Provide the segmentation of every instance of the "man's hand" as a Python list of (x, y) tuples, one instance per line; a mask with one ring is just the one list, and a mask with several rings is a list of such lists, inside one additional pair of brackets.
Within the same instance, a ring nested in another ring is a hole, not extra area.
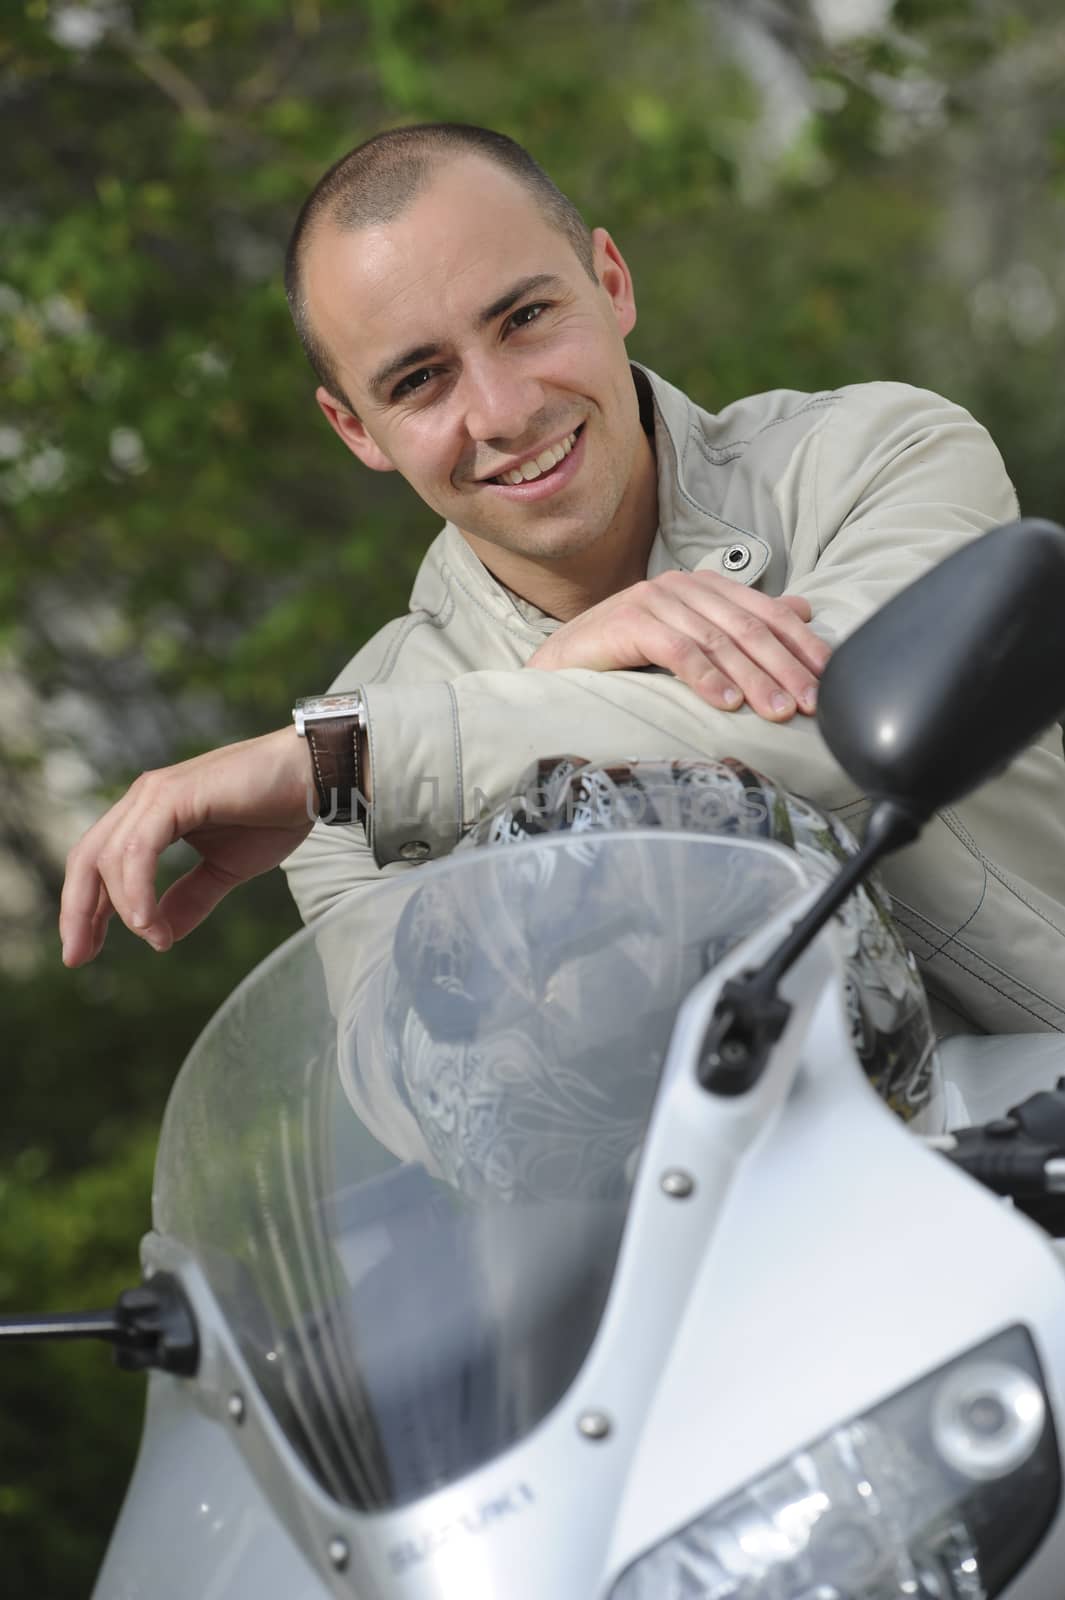
[(806, 624), (813, 615), (809, 603), (797, 595), (773, 598), (715, 573), (671, 571), (617, 593), (560, 627), (530, 658), (525, 666), (547, 671), (578, 667), (602, 671), (653, 666), (666, 668), (712, 706), (733, 711), (745, 702), (766, 720), (787, 721), (799, 710), (810, 715), (816, 707), (817, 680), (832, 652)]
[[(277, 865), (302, 841), (312, 826), (310, 772), (306, 746), (291, 726), (259, 738), (228, 746), (174, 766), (143, 774), (69, 853), (59, 925), (65, 965), (76, 967), (94, 958), (101, 949), (112, 914), (158, 950), (165, 950), (199, 924), (231, 888)], [(155, 879), (159, 855), (177, 839), (184, 839), (200, 853), (201, 861), (166, 891), (161, 903), (156, 900)]]

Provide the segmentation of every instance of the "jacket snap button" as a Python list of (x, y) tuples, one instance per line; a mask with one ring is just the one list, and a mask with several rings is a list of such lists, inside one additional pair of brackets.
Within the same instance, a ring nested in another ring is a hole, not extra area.
[(735, 544), (726, 550), (722, 558), (723, 567), (728, 571), (732, 572), (741, 571), (749, 565), (751, 558), (750, 552), (747, 547), (741, 544)]
[(422, 861), (430, 855), (430, 847), (427, 842), (416, 840), (406, 842), (399, 847), (398, 854), (405, 861)]

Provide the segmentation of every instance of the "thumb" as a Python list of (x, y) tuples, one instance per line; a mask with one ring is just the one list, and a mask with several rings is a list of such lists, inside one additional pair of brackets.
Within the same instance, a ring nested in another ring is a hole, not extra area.
[(158, 948), (168, 948), (171, 943), (179, 941), (203, 922), (221, 901), (241, 880), (212, 862), (203, 860), (169, 887), (160, 902), (158, 916), (152, 925), (157, 934), (170, 936)]

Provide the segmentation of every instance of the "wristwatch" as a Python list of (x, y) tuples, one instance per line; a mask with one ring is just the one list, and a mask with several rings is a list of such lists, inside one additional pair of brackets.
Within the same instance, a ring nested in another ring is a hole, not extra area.
[(360, 744), (366, 725), (365, 707), (361, 691), (306, 697), (296, 701), (293, 712), (297, 734), (307, 739), (319, 804), (319, 820), (329, 825), (366, 820), (365, 803), (361, 785)]

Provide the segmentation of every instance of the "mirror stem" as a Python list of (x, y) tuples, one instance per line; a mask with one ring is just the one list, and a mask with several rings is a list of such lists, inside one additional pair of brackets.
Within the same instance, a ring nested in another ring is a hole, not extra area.
[(845, 899), (883, 856), (916, 839), (921, 825), (911, 813), (896, 802), (884, 799), (875, 805), (869, 817), (860, 850), (850, 857), (811, 908), (791, 929), (760, 970), (725, 983), (712, 1016), (698, 1066), (698, 1081), (711, 1092), (731, 1096), (745, 1093), (760, 1079), (771, 1049), (781, 1035), (792, 1009), (777, 991), (782, 978)]
[(113, 1311), (58, 1313), (50, 1315), (13, 1315), (0, 1318), (0, 1340), (9, 1339), (24, 1341), (59, 1339), (96, 1338), (113, 1341), (118, 1339), (122, 1333), (122, 1327)]
[(159, 1271), (138, 1287), (122, 1292), (113, 1310), (43, 1315), (15, 1315), (0, 1317), (0, 1340), (27, 1341), (54, 1339), (96, 1338), (110, 1341), (114, 1349), (116, 1363), (125, 1370), (156, 1368), (189, 1377), (197, 1371), (199, 1356), (198, 1332), (192, 1308), (176, 1276)]

